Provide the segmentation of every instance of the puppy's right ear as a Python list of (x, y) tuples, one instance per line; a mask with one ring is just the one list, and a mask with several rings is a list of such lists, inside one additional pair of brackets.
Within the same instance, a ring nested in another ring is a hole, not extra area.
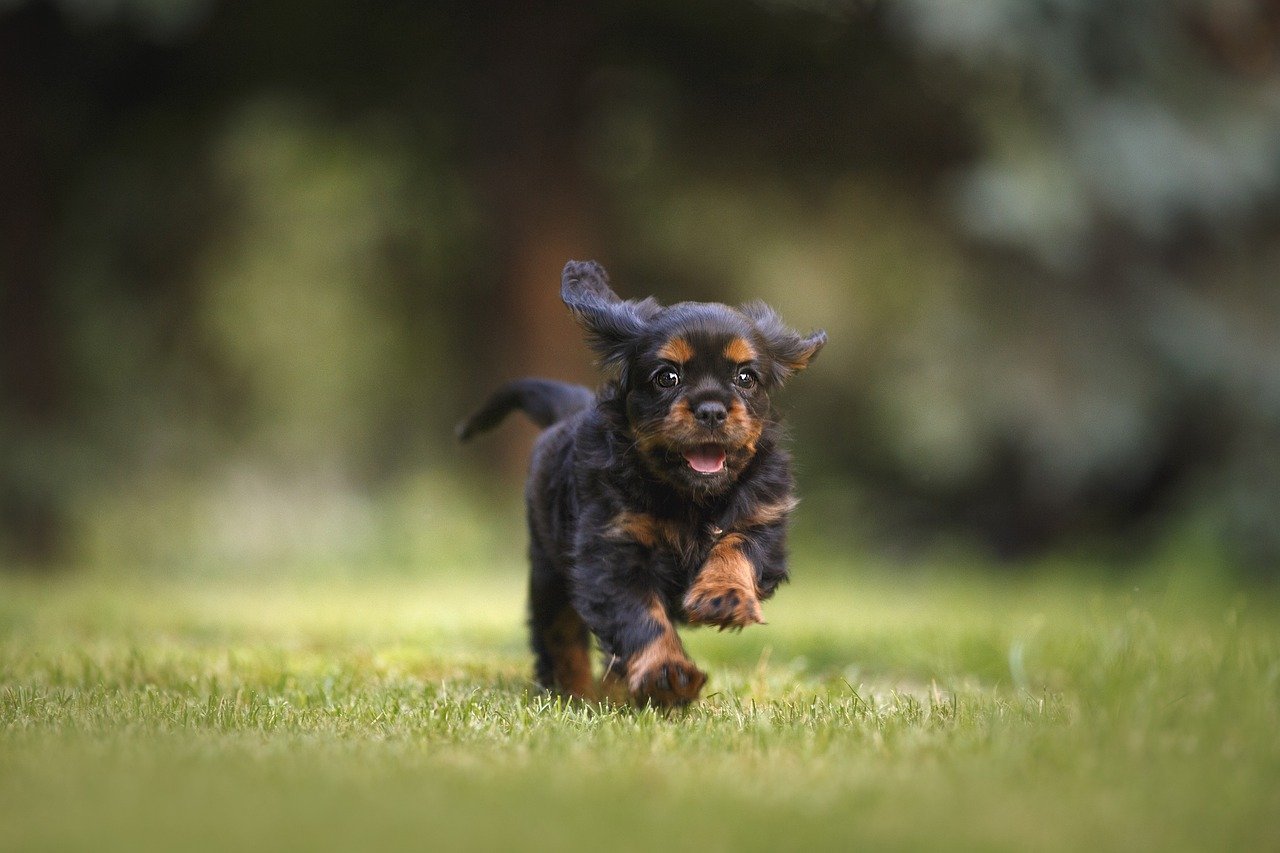
[(595, 261), (569, 261), (563, 270), (561, 294), (562, 298), (586, 333), (588, 345), (599, 355), (605, 366), (620, 364), (629, 358), (642, 337), (647, 319), (657, 307), (650, 299), (640, 303), (622, 300), (610, 289), (606, 271)]

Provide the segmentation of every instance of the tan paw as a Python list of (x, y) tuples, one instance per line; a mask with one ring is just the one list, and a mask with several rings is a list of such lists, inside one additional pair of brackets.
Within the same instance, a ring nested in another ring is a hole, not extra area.
[(696, 699), (706, 680), (706, 675), (695, 666), (689, 659), (682, 656), (672, 655), (663, 657), (651, 657), (629, 673), (628, 682), (632, 700), (639, 706), (650, 704), (659, 707), (683, 706)]
[(700, 581), (693, 586), (686, 595), (683, 604), (690, 625), (714, 625), (721, 629), (730, 628), (741, 629), (750, 625), (764, 623), (760, 603), (754, 592), (734, 584), (710, 583)]

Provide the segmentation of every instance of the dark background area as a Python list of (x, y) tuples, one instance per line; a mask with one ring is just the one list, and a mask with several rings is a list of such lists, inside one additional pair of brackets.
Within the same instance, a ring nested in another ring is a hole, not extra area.
[(4, 565), (38, 570), (106, 562), (180, 569), (318, 561), (416, 566), (427, 560), (472, 560), (509, 546), (530, 427), (516, 427), (463, 452), (452, 443), (451, 425), (501, 379), (531, 373), (593, 382), (589, 357), (557, 296), (565, 259), (599, 258), (623, 295), (736, 302), (763, 296), (798, 328), (826, 327), (832, 343), (786, 395), (805, 495), (800, 541), (909, 557), (958, 543), (1012, 569), (1056, 553), (1100, 553), (1121, 568), (1162, 554), (1270, 579), (1280, 564), (1280, 4), (1272, 1), (763, 2), (546, 4), (218, 2), (211, 0), (0, 0), (0, 550)]

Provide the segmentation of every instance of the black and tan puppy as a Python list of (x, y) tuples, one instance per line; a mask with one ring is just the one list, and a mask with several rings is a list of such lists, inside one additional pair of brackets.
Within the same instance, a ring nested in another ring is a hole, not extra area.
[(539, 379), (518, 380), (507, 385), (458, 429), (463, 440), (498, 424), (510, 410), (520, 408), (545, 429), (536, 444), (527, 490), (531, 566), (530, 621), (537, 679), (542, 686), (583, 698), (597, 695), (590, 662), (590, 635), (595, 634), (605, 655), (605, 692), (622, 687), (636, 704), (682, 705), (696, 698), (707, 677), (687, 656), (674, 626), (681, 623), (739, 629), (762, 621), (761, 604), (787, 576), (785, 541), (787, 519), (795, 504), (789, 455), (782, 448), (767, 392), (807, 366), (827, 340), (822, 331), (804, 338), (787, 328), (773, 310), (759, 301), (741, 307), (689, 302), (663, 307), (653, 300), (623, 301), (610, 290), (604, 270), (595, 262), (569, 262), (563, 271), (562, 296), (611, 375), (598, 396), (580, 386)]

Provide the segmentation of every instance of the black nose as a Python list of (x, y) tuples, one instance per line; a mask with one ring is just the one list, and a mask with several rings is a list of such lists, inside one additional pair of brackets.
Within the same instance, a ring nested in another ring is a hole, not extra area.
[(694, 415), (698, 422), (707, 427), (714, 428), (719, 426), (726, 420), (727, 411), (724, 405), (717, 401), (706, 401), (697, 405), (694, 411)]

